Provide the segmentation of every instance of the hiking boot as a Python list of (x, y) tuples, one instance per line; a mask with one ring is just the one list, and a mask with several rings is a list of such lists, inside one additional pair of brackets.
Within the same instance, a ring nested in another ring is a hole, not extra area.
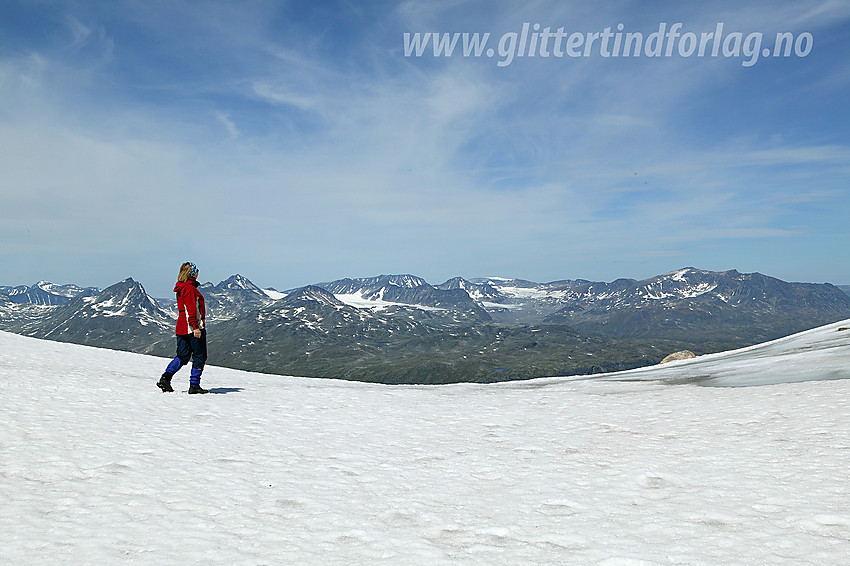
[(200, 386), (190, 386), (187, 393), (192, 394), (205, 394), (209, 393), (209, 390), (201, 388)]
[(163, 392), (175, 392), (171, 385), (171, 376), (163, 375), (156, 384)]

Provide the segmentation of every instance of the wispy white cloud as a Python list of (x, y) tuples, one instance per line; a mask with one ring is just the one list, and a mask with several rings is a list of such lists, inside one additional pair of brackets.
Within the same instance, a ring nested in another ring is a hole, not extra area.
[(68, 48), (72, 50), (78, 50), (87, 43), (91, 35), (92, 31), (90, 27), (86, 26), (74, 17), (69, 15), (64, 20), (72, 36), (72, 41)]
[(319, 106), (319, 102), (315, 96), (310, 94), (298, 94), (292, 91), (283, 85), (273, 85), (265, 80), (261, 80), (254, 83), (252, 86), (253, 93), (262, 99), (270, 102), (274, 104), (291, 105), (301, 110), (312, 110)]
[(217, 120), (222, 124), (229, 134), (231, 138), (236, 138), (240, 136), (240, 133), (235, 124), (232, 120), (228, 114), (218, 111), (214, 111), (214, 115)]
[(850, 162), (850, 146), (821, 145), (819, 146), (795, 147), (782, 147), (764, 150), (755, 149), (740, 155), (736, 161), (742, 165), (760, 165), (764, 166), (796, 164), (815, 164), (847, 166)]

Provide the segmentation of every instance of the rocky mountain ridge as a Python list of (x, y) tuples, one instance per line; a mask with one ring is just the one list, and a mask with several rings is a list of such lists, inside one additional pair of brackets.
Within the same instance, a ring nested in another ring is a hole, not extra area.
[[(742, 274), (736, 271), (715, 272), (686, 268), (644, 280), (620, 279), (609, 283), (566, 279), (542, 284), (519, 279), (491, 278), (468, 280), (457, 277), (435, 286), (414, 275), (390, 275), (325, 282), (278, 294), (262, 290), (245, 277), (237, 274), (215, 285), (207, 282), (201, 286), (207, 305), (210, 347), (220, 365), (299, 375), (348, 378), (393, 383), (433, 383), (453, 381), (487, 381), (624, 369), (655, 363), (673, 351), (688, 349), (704, 353), (755, 343), (850, 317), (850, 295), (829, 284), (788, 283), (759, 274)], [(175, 310), (152, 299), (137, 281), (127, 279), (101, 291), (67, 285), (68, 303), (54, 305), (15, 303), (9, 295), (0, 294), (0, 328), (34, 336), (171, 356)], [(55, 288), (41, 281), (40, 290)]]
[(84, 288), (73, 284), (59, 285), (46, 281), (40, 281), (32, 286), (21, 285), (17, 286), (0, 286), (0, 295), (5, 295), (11, 302), (21, 304), (31, 304), (47, 306), (53, 306), (66, 304), (74, 298), (81, 296), (91, 296), (100, 291), (92, 286)]

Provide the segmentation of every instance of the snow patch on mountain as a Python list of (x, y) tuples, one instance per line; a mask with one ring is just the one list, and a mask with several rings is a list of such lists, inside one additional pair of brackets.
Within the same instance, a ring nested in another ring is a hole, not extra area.
[(83, 293), (96, 290), (95, 288), (91, 288), (85, 289), (74, 284), (64, 285), (55, 284), (48, 281), (40, 281), (34, 286), (46, 292), (55, 295), (73, 298)]
[(505, 310), (518, 309), (522, 308), (522, 305), (506, 303), (498, 303), (486, 301), (478, 301), (480, 305), (484, 308), (489, 311), (497, 310)]
[(264, 294), (268, 297), (273, 300), (278, 300), (287, 296), (287, 293), (280, 292), (274, 289), (271, 288), (267, 289), (261, 289)]
[(384, 293), (382, 288), (373, 299), (364, 292), (352, 293), (341, 293), (333, 294), (336, 298), (344, 303), (357, 308), (381, 311), (393, 306), (407, 307), (411, 307), (426, 311), (442, 311), (446, 309), (417, 304), (410, 304), (383, 300)]

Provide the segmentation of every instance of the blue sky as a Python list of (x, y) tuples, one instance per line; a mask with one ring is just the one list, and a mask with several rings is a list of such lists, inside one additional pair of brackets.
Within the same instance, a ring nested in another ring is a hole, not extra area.
[[(707, 2), (422, 1), (396, 2), (35, 2), (3, 1), (0, 12), (0, 284), (23, 284), (43, 279), (103, 287), (131, 275), (155, 295), (167, 295), (181, 261), (198, 263), (202, 279), (216, 282), (238, 271), (261, 285), (284, 289), (324, 280), (389, 273), (415, 273), (437, 284), (453, 276), (510, 276), (536, 280), (642, 278), (687, 266), (760, 272), (793, 281), (850, 283), (850, 186), (850, 60), (846, 57), (850, 3), (833, 1)], [(519, 32), (525, 22), (586, 33), (618, 26), (648, 35), (664, 23), (682, 22), (684, 31), (711, 32), (720, 21), (728, 32), (762, 32), (771, 47), (776, 32), (810, 33), (814, 43), (807, 57), (763, 57), (747, 68), (740, 57), (518, 58), (502, 68), (490, 57), (404, 57), (403, 33), (490, 32), (492, 47), (504, 33)]]

